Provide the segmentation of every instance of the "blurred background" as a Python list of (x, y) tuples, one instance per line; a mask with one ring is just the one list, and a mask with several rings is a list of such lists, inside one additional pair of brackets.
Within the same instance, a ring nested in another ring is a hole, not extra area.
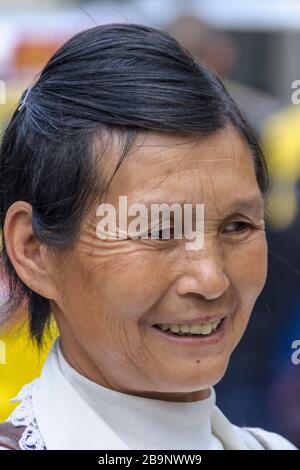
[[(300, 367), (291, 362), (293, 340), (300, 340), (300, 213), (299, 209), (300, 191), (300, 105), (292, 104), (292, 83), (300, 78), (300, 0), (122, 0), (117, 1), (33, 0), (0, 0), (0, 130), (4, 128), (23, 91), (34, 79), (44, 64), (61, 43), (80, 30), (99, 24), (114, 22), (136, 22), (158, 27), (168, 31), (196, 56), (219, 74), (253, 126), (265, 149), (273, 182), (267, 213), (267, 235), (269, 243), (269, 274), (265, 288), (256, 305), (247, 331), (240, 345), (234, 353), (228, 370), (222, 382), (216, 386), (218, 405), (232, 421), (239, 425), (258, 426), (281, 433), (300, 447)], [(40, 355), (28, 342), (26, 333), (9, 335), (0, 332), (0, 420), (5, 419), (14, 406), (8, 400), (15, 395), (23, 384), (37, 376), (42, 365), (50, 342)]]

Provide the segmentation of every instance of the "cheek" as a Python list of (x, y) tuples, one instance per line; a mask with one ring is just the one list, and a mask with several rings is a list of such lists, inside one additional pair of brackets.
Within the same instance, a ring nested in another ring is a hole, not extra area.
[(244, 307), (252, 308), (256, 300), (263, 288), (266, 280), (267, 270), (267, 244), (265, 234), (263, 231), (254, 236), (248, 241), (240, 245), (238, 248), (232, 249), (230, 256), (230, 276), (232, 283), (236, 290), (240, 301)]
[(124, 325), (138, 320), (157, 302), (167, 286), (167, 277), (161, 274), (165, 272), (164, 265), (164, 257), (159, 254), (149, 250), (135, 250), (131, 249), (123, 253), (116, 252), (104, 257), (95, 253), (91, 256), (81, 253), (70, 270), (73, 277), (78, 279), (78, 287), (74, 294), (72, 302), (76, 302), (77, 309), (83, 312), (88, 310), (93, 321), (103, 321), (118, 318)]
[(168, 289), (169, 283), (168, 276), (166, 275), (167, 267), (164, 267), (164, 257), (156, 253), (151, 252), (144, 254), (138, 253), (124, 260), (120, 257), (119, 264), (119, 268), (115, 282), (115, 289), (112, 296), (107, 289), (105, 293), (106, 300), (110, 303), (112, 310), (129, 319), (134, 323), (146, 322), (149, 321), (149, 313)]

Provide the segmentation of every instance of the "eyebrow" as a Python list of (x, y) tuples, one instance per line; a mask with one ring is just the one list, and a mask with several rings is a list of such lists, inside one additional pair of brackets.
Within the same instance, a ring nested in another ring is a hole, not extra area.
[(242, 199), (234, 202), (232, 206), (231, 207), (231, 211), (237, 212), (241, 212), (245, 211), (252, 212), (259, 210), (263, 210), (265, 207), (265, 201), (262, 195), (260, 194), (259, 194), (246, 199)]

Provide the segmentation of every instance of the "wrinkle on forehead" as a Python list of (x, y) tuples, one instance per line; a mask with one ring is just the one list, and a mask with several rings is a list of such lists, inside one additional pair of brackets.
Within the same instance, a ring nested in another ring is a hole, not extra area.
[(137, 136), (134, 151), (123, 162), (112, 182), (109, 195), (113, 197), (117, 194), (127, 194), (133, 192), (137, 198), (141, 194), (156, 192), (161, 193), (163, 188), (167, 189), (167, 186), (180, 192), (180, 186), (185, 191), (206, 182), (212, 188), (212, 179), (235, 178), (238, 172), (239, 160), (246, 159), (252, 172), (254, 167), (250, 151), (236, 129), (231, 125), (206, 137), (195, 135), (193, 139), (189, 136), (180, 136), (172, 134), (150, 133), (143, 137), (143, 141), (140, 146), (141, 137)]
[[(123, 164), (128, 165), (128, 169), (133, 168), (136, 164), (141, 170), (144, 168), (150, 170), (154, 173), (159, 171), (161, 175), (174, 173), (177, 174), (188, 171), (193, 172), (200, 172), (202, 176), (209, 177), (213, 175), (220, 176), (226, 173), (231, 174), (234, 167), (234, 157), (235, 159), (234, 147), (231, 141), (232, 137), (228, 129), (224, 128), (207, 137), (195, 135), (191, 141), (191, 137), (180, 137), (177, 135), (165, 135), (161, 136), (156, 134), (151, 135), (150, 142), (144, 140), (143, 144), (135, 154), (133, 158), (130, 158)], [(213, 135), (218, 139), (212, 139)]]

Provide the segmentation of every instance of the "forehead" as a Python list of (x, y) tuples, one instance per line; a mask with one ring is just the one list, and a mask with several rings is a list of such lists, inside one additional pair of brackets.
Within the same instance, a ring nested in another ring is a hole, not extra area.
[(239, 195), (247, 198), (259, 193), (252, 157), (248, 147), (233, 126), (229, 126), (206, 137), (191, 135), (152, 132), (138, 135), (129, 153), (123, 161), (113, 179), (107, 194), (111, 199), (121, 195), (126, 195), (133, 202), (142, 202), (158, 200), (168, 202), (202, 202), (211, 203), (219, 199), (225, 200), (229, 203)]

